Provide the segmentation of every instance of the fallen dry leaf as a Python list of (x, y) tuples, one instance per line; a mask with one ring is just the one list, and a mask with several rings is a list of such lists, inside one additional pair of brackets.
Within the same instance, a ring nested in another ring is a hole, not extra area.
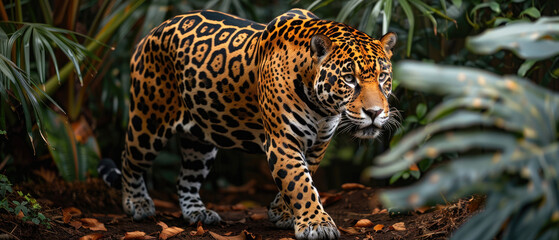
[(378, 224), (374, 226), (373, 229), (374, 230), (377, 232), (382, 230), (384, 227), (384, 225), (382, 224)]
[(433, 208), (429, 206), (422, 206), (424, 207), (420, 207), (416, 209), (416, 212), (420, 213), (424, 213)]
[(402, 231), (406, 230), (404, 222), (400, 222), (396, 223), (390, 226), (389, 229), (392, 230)]
[(209, 231), (210, 235), (216, 239), (217, 240), (262, 240), (262, 236), (260, 235), (255, 235), (251, 233), (246, 230), (242, 230), (244, 231), (240, 234), (235, 236), (226, 236), (220, 235), (211, 231)]
[(159, 222), (156, 224), (160, 226), (164, 229), (168, 228), (168, 225), (165, 223), (160, 221), (161, 222)]
[(81, 221), (74, 220), (70, 222), (69, 225), (70, 225), (76, 229), (78, 229), (83, 225)]
[(262, 240), (262, 236), (257, 234), (256, 235), (247, 231), (248, 230), (243, 230), (242, 234), (246, 235), (245, 236), (245, 239), (248, 240)]
[(202, 226), (202, 223), (200, 222), (198, 222), (197, 229), (196, 231), (191, 231), (190, 234), (192, 236), (200, 236), (204, 234), (207, 230), (204, 230)]
[(263, 213), (256, 213), (254, 214), (253, 214), (249, 217), (254, 221), (259, 221), (267, 218), (267, 214)]
[(332, 203), (336, 202), (342, 198), (342, 195), (338, 193), (334, 194), (333, 193), (319, 192), (320, 199), (323, 206), (327, 206), (332, 204)]
[(155, 239), (155, 237), (150, 236), (145, 233), (146, 232), (139, 231), (135, 231), (133, 232), (126, 232), (125, 236), (120, 239), (125, 240), (138, 240), (151, 239)]
[(240, 203), (233, 205), (231, 208), (232, 210), (241, 211), (247, 210), (247, 207), (241, 203)]
[(84, 218), (80, 219), (80, 221), (82, 223), (82, 227), (87, 228), (93, 231), (107, 231), (103, 223), (100, 222), (96, 219), (92, 218)]
[(81, 215), (82, 214), (81, 210), (78, 209), (74, 207), (70, 207), (62, 209), (63, 219), (64, 223), (69, 223), (72, 217), (77, 217)]
[(363, 189), (366, 187), (362, 184), (358, 183), (345, 183), (341, 185), (342, 189), (345, 190), (350, 190)]
[(100, 233), (94, 233), (90, 234), (80, 237), (79, 240), (97, 240), (103, 238), (103, 235)]
[(388, 213), (387, 209), (382, 209), (382, 210), (378, 208), (374, 208), (372, 212), (373, 215), (376, 214)]
[(355, 234), (359, 234), (360, 232), (356, 229), (353, 227), (344, 228), (342, 227), (338, 227), (339, 230), (343, 232), (351, 235)]
[(371, 233), (367, 233), (366, 237), (361, 240), (374, 240), (374, 238), (369, 234)]
[[(160, 234), (159, 235), (159, 239), (163, 239), (164, 240), (168, 238), (172, 237), (184, 231), (184, 229), (177, 227), (168, 227), (168, 225), (163, 222), (158, 222), (157, 224), (163, 228)], [(201, 225), (198, 226), (201, 227)]]
[(356, 227), (362, 227), (360, 228), (367, 227), (372, 227), (374, 224), (368, 219), (361, 219), (353, 226)]

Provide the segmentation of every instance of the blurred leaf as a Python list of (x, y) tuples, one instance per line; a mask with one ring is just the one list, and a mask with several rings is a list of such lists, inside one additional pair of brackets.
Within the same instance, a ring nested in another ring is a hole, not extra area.
[(522, 77), (526, 76), (527, 73), (537, 61), (538, 60), (527, 60), (519, 67), (518, 71), (518, 75)]
[(541, 13), (540, 12), (537, 8), (533, 7), (526, 9), (520, 13), (520, 16), (528, 15), (533, 18), (539, 18), (541, 17)]
[(390, 178), (389, 183), (389, 184), (393, 184), (394, 183), (401, 178), (404, 173), (404, 171), (401, 171), (396, 173)]
[(421, 103), (417, 105), (416, 110), (416, 114), (419, 119), (423, 118), (425, 115), (427, 111), (427, 108), (425, 104), (423, 103)]
[(419, 179), (421, 175), (420, 171), (409, 171), (410, 175), (414, 177), (415, 179)]
[(95, 174), (97, 163), (100, 159), (100, 155), (96, 140), (92, 135), (83, 138), (82, 142), (77, 140), (73, 129), (66, 118), (49, 110), (43, 110), (43, 120), (45, 124), (46, 136), (50, 144), (49, 150), (53, 159), (56, 164), (60, 174), (66, 181), (85, 180), (88, 175), (91, 176)]
[(559, 42), (552, 40), (554, 36), (559, 35), (559, 17), (544, 17), (533, 23), (519, 22), (510, 24), (506, 26), (488, 30), (478, 36), (468, 38), (466, 45), (472, 51), (481, 54), (490, 54), (502, 49), (507, 49), (512, 51), (520, 57), (526, 59), (539, 59), (551, 57), (559, 54)]
[(476, 11), (482, 8), (486, 8), (489, 7), (492, 11), (496, 13), (500, 13), (501, 12), (500, 8), (499, 3), (492, 1), (490, 2), (486, 2), (478, 4), (474, 5), (476, 6), (469, 12), (472, 14), (476, 13)]
[(452, 0), (453, 5), (454, 5), (459, 8), (460, 8), (462, 4), (462, 0)]
[(306, 8), (307, 10), (314, 11), (318, 9), (328, 5), (329, 4), (335, 0), (316, 0), (310, 5)]
[(336, 17), (336, 21), (340, 22), (344, 22), (349, 15), (351, 13), (364, 1), (362, 0), (350, 0), (350, 1), (346, 3), (342, 9), (340, 11), (337, 18)]
[(433, 163), (434, 163), (434, 159), (430, 158), (426, 158), (428, 159), (424, 159), (419, 162), (418, 165), (421, 171), (425, 171), (430, 168)]
[(411, 47), (413, 40), (413, 38), (415, 23), (413, 11), (407, 0), (399, 0), (400, 5), (406, 16), (408, 20), (409, 27), (408, 31), (406, 56), (410, 56), (411, 51)]

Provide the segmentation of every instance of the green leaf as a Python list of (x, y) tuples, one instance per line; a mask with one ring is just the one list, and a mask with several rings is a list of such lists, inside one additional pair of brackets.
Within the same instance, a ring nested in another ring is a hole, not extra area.
[(495, 2), (491, 2), (490, 1), (489, 6), (492, 10), (492, 11), (496, 13), (500, 13), (501, 11), (499, 4), (500, 3)]
[(389, 184), (393, 184), (394, 183), (401, 178), (404, 172), (405, 171), (400, 171), (398, 172), (393, 175), (392, 176), (389, 181)]
[(420, 171), (409, 171), (410, 175), (416, 179), (419, 179), (421, 175)]
[(421, 103), (417, 105), (416, 110), (416, 114), (419, 119), (423, 118), (425, 115), (427, 111), (427, 108), (425, 104), (423, 103)]
[[(326, 6), (333, 2), (334, 0), (317, 0), (310, 5), (309, 6), (307, 9), (307, 10), (314, 11), (321, 8)], [(320, 5), (317, 5), (318, 4)]]
[(462, 4), (462, 0), (452, 0), (453, 5), (454, 5), (458, 8), (460, 8)]
[(323, 1), (324, 0), (316, 0), (312, 2), (306, 9), (307, 10), (312, 11), (317, 10), (313, 8)]
[(410, 175), (409, 171), (404, 171), (402, 175), (403, 180), (404, 179), (408, 179), (410, 176)]
[(430, 158), (428, 158), (421, 160), (418, 164), (418, 166), (421, 171), (425, 171), (431, 167), (434, 162), (434, 159)]
[[(376, 25), (376, 23), (378, 19), (382, 5), (382, 1), (377, 1), (372, 9), (369, 17), (368, 22), (366, 26), (365, 31), (367, 34), (372, 35), (374, 32)], [(395, 89), (396, 87), (397, 89), (397, 85), (393, 83)]]
[(467, 38), (466, 46), (472, 51), (481, 54), (491, 54), (502, 49), (507, 49), (512, 51), (520, 57), (526, 59), (530, 59), (537, 60), (554, 56), (559, 54), (559, 41), (549, 40), (550, 36), (559, 34), (559, 17), (543, 17), (534, 23), (520, 22), (512, 23), (502, 27), (488, 30), (481, 34), (475, 37), (471, 37)]
[(336, 21), (340, 22), (344, 22), (347, 18), (354, 10), (356, 8), (364, 1), (362, 0), (351, 0), (343, 6), (336, 19)]
[(410, 57), (411, 51), (411, 46), (413, 42), (413, 36), (414, 32), (415, 22), (413, 11), (410, 6), (408, 2), (407, 1), (409, 0), (400, 0), (399, 2), (408, 20), (409, 26), (407, 39), (406, 56)]
[(537, 8), (533, 7), (529, 7), (531, 8), (526, 9), (520, 13), (520, 15), (521, 17), (525, 15), (527, 15), (533, 18), (539, 18), (541, 17), (541, 13), (540, 12)]
[(502, 17), (498, 17), (494, 19), (496, 20), (495, 21), (493, 25), (495, 27), (500, 26), (500, 25), (508, 23), (512, 21), (511, 19)]
[(84, 144), (77, 141), (72, 128), (68, 122), (66, 117), (47, 110), (46, 110), (41, 113), (44, 119), (46, 136), (50, 144), (49, 150), (58, 168), (60, 174), (66, 181), (85, 180), (87, 175), (96, 176), (96, 165), (100, 158), (100, 152), (96, 140), (91, 136), (85, 139)]
[(14, 211), (16, 214), (20, 212), (20, 211), (23, 212), (24, 215), (27, 216), (29, 211), (26, 205), (28, 203), (26, 202), (21, 202), (21, 203), (17, 201), (12, 201), (16, 206), (15, 205)]
[(527, 73), (537, 61), (538, 60), (526, 60), (519, 68), (517, 74), (522, 77), (526, 76)]
[(382, 12), (383, 12), (383, 22), (382, 35), (386, 34), (388, 31), (388, 26), (391, 20), (391, 18), (393, 2), (392, 0), (382, 0), (384, 4)]

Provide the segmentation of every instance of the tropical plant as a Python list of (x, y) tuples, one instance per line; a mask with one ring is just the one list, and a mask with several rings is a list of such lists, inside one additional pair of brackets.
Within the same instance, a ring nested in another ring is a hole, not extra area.
[[(389, 25), (393, 18), (394, 12), (397, 12), (396, 6), (406, 15), (408, 33), (406, 37), (406, 55), (410, 57), (414, 36), (416, 16), (415, 9), (430, 21), (433, 27), (434, 34), (437, 35), (437, 21), (434, 15), (449, 21), (457, 22), (446, 14), (446, 1), (440, 1), (440, 6), (435, 7), (419, 0), (379, 0), (375, 1), (349, 0), (343, 6), (336, 17), (336, 21), (343, 22), (349, 22), (354, 25), (367, 34), (372, 35), (376, 31), (377, 23), (381, 22), (382, 27), (380, 32), (384, 34), (388, 32)], [(333, 0), (316, 0), (306, 8), (313, 11), (331, 4)]]
[[(29, 194), (24, 194), (20, 191), (17, 191), (17, 195), (13, 194), (14, 190), (12, 189), (12, 185), (8, 179), (5, 175), (0, 174), (0, 210), (6, 211), (15, 215), (23, 214), (22, 221), (30, 221), (35, 224), (43, 224), (50, 228), (49, 219), (44, 215), (40, 212), (41, 208), (40, 204)], [(20, 201), (17, 199), (24, 199)]]
[[(459, 153), (457, 159), (445, 163), (433, 170), (416, 186), (384, 192), (381, 197), (387, 207), (412, 208), (458, 198), (475, 192), (487, 195), (485, 210), (473, 217), (452, 236), (456, 239), (491, 239), (502, 231), (502, 239), (559, 239), (559, 120), (559, 94), (555, 93), (516, 76), (501, 76), (477, 69), (446, 66), (415, 62), (403, 62), (396, 66), (395, 76), (408, 88), (447, 95), (445, 100), (428, 113), (429, 122), (425, 127), (407, 135), (397, 146), (376, 159), (377, 166), (368, 170), (371, 175), (386, 176), (408, 168), (412, 164), (426, 158), (435, 158), (444, 153)], [(541, 19), (534, 23), (516, 23), (490, 31), (467, 41), (472, 50), (487, 54), (502, 48), (510, 48), (521, 57), (533, 56), (537, 58), (556, 56), (559, 46), (557, 39), (559, 35), (559, 17)], [(537, 34), (525, 39), (514, 34), (519, 29), (528, 32), (532, 29), (538, 29)], [(539, 27), (546, 25), (545, 30)]]
[[(49, 1), (41, 1), (40, 8), (21, 7), (32, 3), (16, 1), (10, 4), (0, 3), (0, 12), (5, 13), (7, 8), (12, 15), (1, 14), (3, 21), (0, 27), (0, 90), (2, 97), (0, 104), (0, 134), (11, 136), (19, 134), (17, 130), (23, 121), (27, 133), (31, 142), (30, 146), (35, 146), (35, 133), (39, 133), (48, 144), (50, 152), (62, 175), (66, 180), (85, 179), (85, 172), (95, 173), (95, 163), (99, 158), (99, 152), (95, 138), (91, 135), (77, 136), (77, 129), (70, 128), (68, 123), (63, 124), (68, 128), (52, 128), (67, 120), (65, 116), (46, 111), (47, 107), (40, 105), (45, 99), (60, 112), (68, 112), (69, 120), (73, 122), (79, 119), (86, 92), (95, 72), (102, 63), (100, 59), (110, 53), (107, 45), (118, 28), (138, 7), (142, 5), (143, 1), (133, 1), (121, 3), (112, 14), (105, 25), (99, 24), (111, 9), (109, 1), (104, 1), (91, 25), (93, 29), (87, 35), (73, 32), (77, 21), (76, 15), (80, 10), (78, 1), (72, 1), (52, 11)], [(68, 93), (61, 97), (51, 98), (62, 85)], [(20, 142), (21, 149), (9, 149), (3, 154), (9, 154), (24, 149)], [(65, 15), (56, 15), (60, 11), (64, 11)], [(60, 52), (68, 58), (60, 58)], [(46, 24), (34, 23), (43, 20)], [(56, 28), (53, 24), (67, 28)], [(81, 138), (85, 144), (78, 143)], [(81, 88), (76, 87), (77, 80)], [(63, 107), (57, 106), (61, 102)], [(24, 15), (23, 8), (27, 11)], [(37, 125), (37, 131), (33, 130)]]

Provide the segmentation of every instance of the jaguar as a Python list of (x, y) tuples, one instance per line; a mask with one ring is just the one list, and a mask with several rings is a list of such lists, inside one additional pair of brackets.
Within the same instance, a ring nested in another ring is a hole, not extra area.
[(155, 28), (139, 42), (131, 58), (131, 76), (129, 116), (125, 146), (122, 156), (123, 209), (137, 221), (155, 214), (154, 204), (147, 191), (143, 176), (159, 153), (174, 135), (180, 143), (181, 168), (177, 181), (177, 189), (183, 218), (190, 223), (216, 224), (221, 220), (217, 213), (206, 208), (199, 195), (199, 191), (214, 162), (218, 149), (237, 149), (254, 153), (265, 153), (271, 174), (279, 192), (268, 208), (268, 219), (280, 228), (294, 229), (296, 239), (337, 239), (339, 235), (336, 225), (321, 204), (319, 194), (312, 179), (337, 128), (343, 128), (357, 138), (369, 139), (378, 137), (394, 120), (388, 101), (392, 87), (391, 56), (397, 37), (393, 32), (376, 39), (346, 24), (320, 19), (311, 12), (294, 8), (264, 25), (224, 13), (208, 10), (190, 12), (170, 19)]

